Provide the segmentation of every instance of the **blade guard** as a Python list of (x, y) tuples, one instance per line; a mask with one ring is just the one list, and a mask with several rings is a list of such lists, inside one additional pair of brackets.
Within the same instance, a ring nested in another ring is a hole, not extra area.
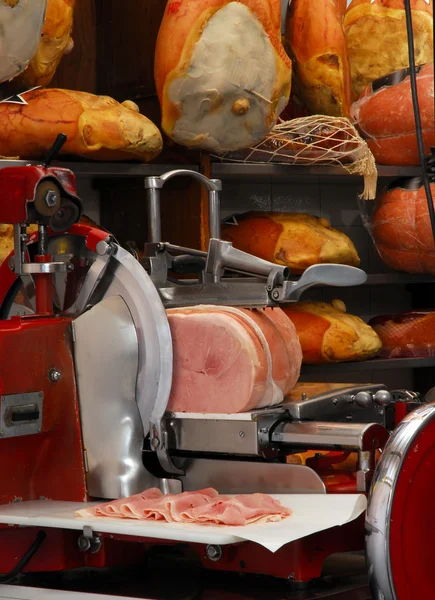
[(37, 198), (38, 189), (40, 185), (46, 182), (51, 182), (60, 189), (62, 199), (73, 202), (78, 209), (78, 221), (82, 212), (82, 205), (76, 191), (76, 179), (74, 174), (68, 169), (53, 167), (33, 166), (29, 165), (21, 167), (7, 167), (0, 170), (0, 222), (10, 224), (27, 224), (31, 223), (30, 217), (29, 204), (33, 204)]

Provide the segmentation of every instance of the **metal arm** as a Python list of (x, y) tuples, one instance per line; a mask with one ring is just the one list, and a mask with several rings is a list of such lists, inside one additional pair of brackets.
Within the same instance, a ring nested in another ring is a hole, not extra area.
[(220, 193), (222, 189), (222, 184), (220, 180), (214, 179), (210, 179), (198, 172), (185, 169), (177, 169), (166, 173), (160, 176), (149, 177), (145, 178), (145, 187), (147, 194), (149, 215), (148, 232), (149, 242), (161, 242), (161, 223), (160, 200), (160, 190), (168, 180), (178, 176), (189, 176), (197, 180), (208, 190), (209, 200), (209, 238), (220, 238)]

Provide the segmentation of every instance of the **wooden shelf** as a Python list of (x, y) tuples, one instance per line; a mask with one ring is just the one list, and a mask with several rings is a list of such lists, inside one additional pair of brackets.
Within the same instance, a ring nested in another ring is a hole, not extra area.
[[(168, 171), (175, 169), (187, 169), (196, 171), (200, 170), (197, 165), (168, 165), (118, 162), (108, 163), (107, 162), (81, 161), (59, 161), (53, 162), (51, 166), (55, 166), (69, 169), (75, 173), (76, 177), (81, 178), (95, 177), (98, 178), (136, 178), (160, 175)], [(10, 160), (0, 160), (0, 168), (30, 165), (28, 164), (36, 165), (41, 164), (41, 161)]]
[(406, 369), (435, 367), (435, 356), (429, 357), (404, 358), (384, 359), (374, 359), (366, 361), (356, 362), (346, 362), (334, 364), (320, 365), (302, 365), (301, 376), (308, 375), (324, 375), (332, 373), (349, 372), (349, 371), (356, 372), (395, 369)]
[[(348, 178), (351, 180), (357, 180), (362, 179), (362, 176), (354, 175), (349, 174), (344, 168), (337, 166), (311, 166), (287, 165), (271, 163), (246, 163), (224, 162), (214, 162), (212, 165), (212, 176), (219, 178), (263, 178), (272, 177), (276, 180), (284, 180), (290, 178), (302, 179), (315, 177), (322, 178), (331, 178), (339, 176), (341, 178)], [(384, 166), (380, 165), (378, 168), (378, 176), (381, 178), (412, 177), (419, 176), (421, 172), (420, 167), (396, 166)]]
[[(276, 180), (283, 180), (295, 178), (300, 179), (317, 177), (322, 178), (330, 178), (337, 177), (358, 180), (362, 177), (355, 175), (350, 175), (344, 168), (332, 166), (308, 166), (285, 165), (270, 163), (235, 163), (213, 162), (212, 167), (212, 176), (219, 178), (247, 178), (251, 179), (272, 177)], [(79, 177), (99, 177), (108, 178), (141, 177), (161, 174), (169, 170), (182, 168), (198, 171), (198, 165), (166, 164), (145, 164), (141, 163), (84, 161), (79, 159), (75, 161), (59, 161), (52, 164), (70, 169)], [(378, 166), (378, 173), (380, 178), (407, 177), (418, 176), (421, 172), (419, 167)], [(11, 160), (0, 160), (0, 168), (15, 166), (23, 166), (27, 164), (41, 164), (41, 161)]]

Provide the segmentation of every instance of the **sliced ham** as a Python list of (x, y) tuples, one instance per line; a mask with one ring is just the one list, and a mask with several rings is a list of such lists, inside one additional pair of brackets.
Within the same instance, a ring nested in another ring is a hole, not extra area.
[(302, 354), (297, 334), (292, 324), (279, 309), (266, 309), (262, 311), (249, 311), (229, 307), (197, 306), (198, 307), (171, 309), (167, 311), (173, 341), (174, 359), (174, 375), (168, 410), (173, 412), (218, 413), (237, 413), (281, 403), (285, 394), (293, 388), (299, 376)]
[(212, 488), (203, 489), (198, 491), (163, 495), (160, 491), (153, 488), (137, 495), (126, 498), (76, 511), (76, 515), (80, 517), (111, 517), (168, 522), (241, 526), (259, 522), (278, 521), (291, 515), (291, 510), (281, 505), (281, 503), (266, 494), (258, 493), (232, 497), (221, 495)]
[(133, 517), (138, 516), (137, 505), (148, 500), (158, 500), (163, 496), (162, 492), (157, 488), (151, 488), (139, 494), (134, 495), (127, 498), (122, 498), (87, 508), (78, 511), (79, 516), (86, 517), (100, 516), (119, 517), (117, 518), (128, 516)]
[(248, 495), (240, 495), (231, 498), (225, 496), (221, 496), (212, 503), (207, 505), (203, 505), (186, 511), (183, 515), (183, 520), (195, 523), (236, 526), (242, 526), (254, 523), (262, 522), (279, 521), (286, 517), (291, 515), (291, 510), (283, 506), (278, 501), (265, 494), (255, 493)]

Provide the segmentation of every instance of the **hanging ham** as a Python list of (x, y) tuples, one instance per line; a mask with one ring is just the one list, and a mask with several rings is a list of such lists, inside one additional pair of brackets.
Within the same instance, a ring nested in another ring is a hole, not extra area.
[(292, 0), (288, 10), (286, 21), (286, 39), (293, 62), (294, 70), (294, 89), (298, 96), (311, 113), (335, 116), (348, 116), (351, 102), (351, 78), (343, 22), (345, 3), (340, 0), (323, 0), (316, 2), (304, 0)]
[(37, 50), (44, 21), (47, 0), (0, 0), (0, 82), (9, 81), (21, 73), (25, 69)]
[(173, 341), (174, 361), (173, 383), (167, 411), (176, 412), (207, 413), (238, 413), (281, 403), (285, 394), (291, 390), (298, 380), (302, 358), (302, 352), (294, 326), (279, 309), (268, 309), (257, 312), (217, 306), (197, 306), (199, 307), (172, 309), (167, 311)]
[(21, 87), (20, 91), (36, 86), (45, 86), (49, 85), (64, 54), (68, 54), (73, 48), (73, 41), (71, 37), (73, 22), (75, 0), (47, 0), (47, 7), (45, 20), (39, 45), (27, 69), (14, 82), (14, 86)]
[[(403, 0), (353, 0), (347, 10), (344, 21), (351, 70), (354, 99), (358, 98), (360, 94), (369, 83), (394, 71), (409, 67), (409, 62), (405, 13)], [(423, 65), (432, 59), (433, 38), (432, 29), (432, 18), (433, 4), (432, 0), (410, 0), (413, 24), (415, 56), (416, 65)]]
[(157, 41), (155, 60), (155, 79), (162, 112), (162, 127), (165, 133), (177, 143), (220, 153), (249, 147), (261, 141), (272, 128), (289, 99), (291, 82), (291, 63), (281, 44), (280, 0), (168, 0)]
[[(374, 82), (365, 89), (359, 101), (355, 102), (351, 108), (351, 115), (361, 134), (365, 139), (378, 164), (393, 165), (419, 165), (419, 158), (409, 72), (406, 70), (395, 72), (380, 80)], [(417, 87), (422, 127), (423, 142), (426, 155), (430, 153), (430, 147), (435, 144), (434, 113), (434, 76), (433, 63), (429, 63), (418, 69), (417, 78)]]

